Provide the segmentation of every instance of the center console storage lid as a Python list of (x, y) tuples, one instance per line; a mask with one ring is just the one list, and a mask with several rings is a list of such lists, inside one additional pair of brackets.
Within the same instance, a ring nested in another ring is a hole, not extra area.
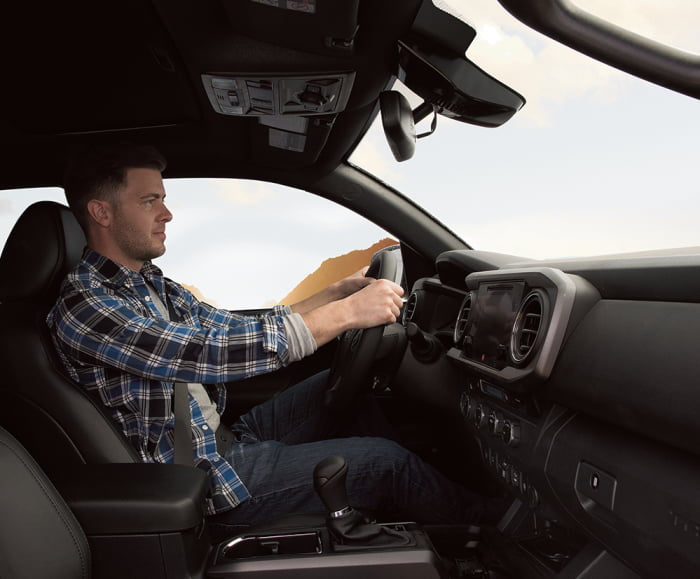
[(194, 528), (202, 523), (204, 515), (204, 500), (208, 487), (205, 473), (199, 469), (182, 465), (133, 463), (133, 464), (80, 465), (54, 482), (88, 535), (152, 533), (176, 532)]

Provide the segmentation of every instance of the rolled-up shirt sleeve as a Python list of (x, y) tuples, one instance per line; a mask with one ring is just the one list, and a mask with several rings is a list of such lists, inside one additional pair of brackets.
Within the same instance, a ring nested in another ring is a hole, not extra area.
[(289, 361), (294, 362), (312, 354), (317, 350), (317, 344), (311, 332), (306, 325), (301, 315), (297, 313), (291, 313), (283, 318), (287, 335), (289, 354)]

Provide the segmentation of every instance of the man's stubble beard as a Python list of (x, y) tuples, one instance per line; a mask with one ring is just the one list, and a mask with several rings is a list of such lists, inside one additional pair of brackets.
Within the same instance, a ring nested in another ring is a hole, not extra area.
[(133, 227), (129, 221), (123, 218), (118, 208), (115, 214), (115, 239), (122, 252), (131, 259), (143, 262), (149, 261), (161, 256), (165, 253), (165, 245), (156, 246), (151, 232), (145, 233)]

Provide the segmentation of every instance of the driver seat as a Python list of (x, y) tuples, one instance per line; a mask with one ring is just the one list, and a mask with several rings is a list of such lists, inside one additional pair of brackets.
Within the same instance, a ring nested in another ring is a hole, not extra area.
[(66, 375), (51, 340), (45, 320), (58, 295), (61, 282), (79, 260), (86, 242), (82, 230), (68, 207), (51, 201), (42, 201), (29, 206), (18, 220), (11, 232), (0, 257), (0, 344), (0, 365), (3, 375), (0, 391), (3, 403), (0, 407), (0, 423), (18, 439), (51, 478), (73, 465), (84, 464), (139, 462), (135, 451), (102, 409), (101, 404)]

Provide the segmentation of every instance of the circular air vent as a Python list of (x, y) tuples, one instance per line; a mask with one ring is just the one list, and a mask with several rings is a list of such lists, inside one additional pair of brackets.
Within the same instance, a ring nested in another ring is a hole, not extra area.
[(547, 309), (548, 304), (546, 294), (540, 290), (533, 290), (524, 299), (516, 315), (511, 337), (510, 354), (512, 361), (517, 364), (521, 364), (527, 361), (536, 351), (544, 334)]
[(454, 333), (454, 342), (457, 347), (462, 347), (466, 336), (469, 325), (469, 316), (471, 311), (473, 300), (472, 293), (468, 293), (465, 297), (460, 307), (459, 313), (455, 324)]
[(403, 307), (403, 324), (405, 325), (412, 320), (417, 308), (418, 300), (417, 294), (415, 292), (410, 294), (405, 303)]

